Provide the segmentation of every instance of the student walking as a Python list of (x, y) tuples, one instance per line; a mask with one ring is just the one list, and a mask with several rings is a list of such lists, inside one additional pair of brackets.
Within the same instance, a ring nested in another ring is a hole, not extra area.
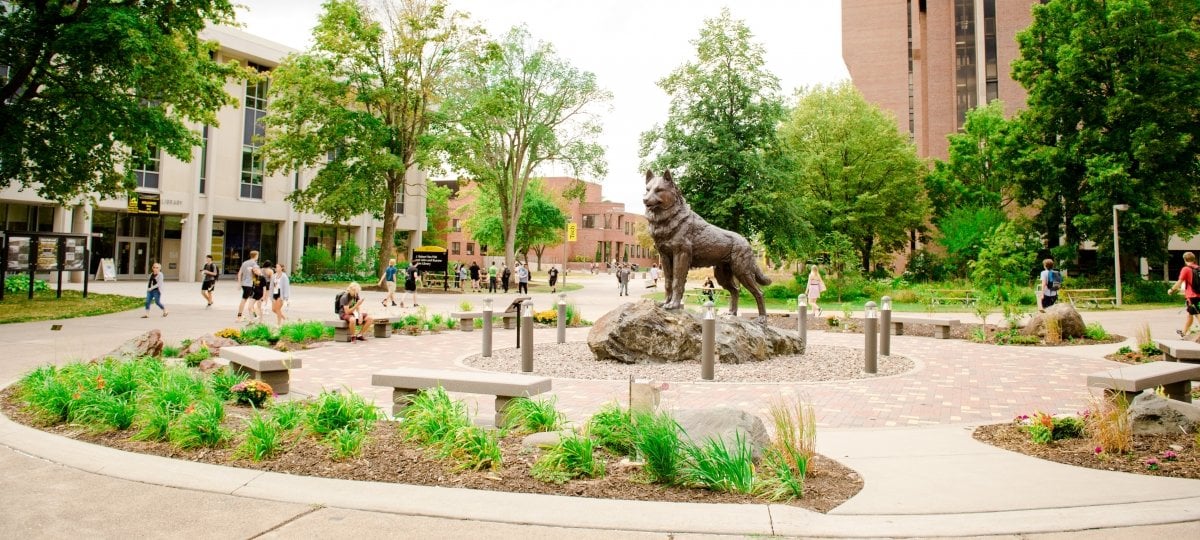
[(162, 316), (165, 317), (169, 314), (161, 301), (161, 288), (163, 281), (163, 276), (161, 272), (161, 264), (156, 262), (152, 265), (152, 271), (148, 279), (145, 306), (145, 312), (141, 318), (148, 318), (150, 311), (151, 302), (155, 304), (162, 310)]
[(1185, 252), (1183, 258), (1185, 265), (1180, 271), (1178, 280), (1169, 291), (1171, 295), (1179, 291), (1184, 291), (1186, 317), (1183, 329), (1175, 331), (1182, 339), (1190, 333), (1193, 322), (1200, 313), (1200, 268), (1197, 264), (1196, 255), (1192, 252)]
[(286, 274), (284, 265), (281, 263), (276, 263), (270, 286), (272, 305), (272, 310), (276, 316), (277, 326), (282, 326), (286, 318), (283, 312), (285, 304), (290, 300), (290, 277)]
[(1040, 286), (1038, 292), (1039, 312), (1043, 312), (1056, 303), (1059, 290), (1063, 282), (1062, 276), (1060, 272), (1054, 270), (1054, 260), (1048, 258), (1043, 261), (1044, 270), (1040, 274)]
[(518, 294), (528, 294), (528, 286), (530, 279), (530, 273), (527, 267), (519, 261), (516, 266), (518, 283)]
[(405, 307), (405, 299), (411, 295), (411, 306), (418, 307), (416, 294), (417, 286), (417, 282), (420, 278), (419, 269), (417, 265), (411, 263), (405, 271), (405, 284), (404, 282), (405, 292), (401, 298), (400, 307)]
[(552, 288), (552, 293), (556, 293), (556, 285), (558, 278), (559, 274), (559, 270), (553, 265), (548, 272), (548, 285)]
[(201, 292), (202, 296), (207, 302), (205, 309), (209, 309), (213, 304), (213, 294), (215, 290), (215, 282), (218, 278), (219, 272), (214, 262), (211, 254), (206, 256), (206, 262), (202, 269), (202, 281)]
[(618, 282), (618, 296), (628, 296), (628, 285), (632, 271), (626, 265), (621, 265), (618, 269), (616, 274)]
[(497, 293), (497, 288), (498, 270), (493, 261), (489, 267), (487, 271), (488, 277), (488, 293)]
[(480, 292), (480, 268), (477, 262), (473, 261), (469, 268), (469, 272), (471, 283), (471, 288), (472, 292)]
[(826, 289), (826, 285), (819, 272), (817, 265), (811, 265), (806, 291), (806, 295), (810, 308), (815, 316), (820, 316), (822, 311), (820, 307), (817, 303), (821, 295)]
[(245, 305), (253, 297), (254, 289), (253, 287), (255, 271), (258, 267), (258, 260), (259, 252), (255, 250), (250, 252), (250, 257), (242, 263), (237, 274), (237, 279), (242, 289), (242, 294), (237, 313), (237, 322), (242, 322)]
[(395, 296), (396, 284), (396, 276), (398, 271), (396, 267), (396, 259), (393, 258), (389, 260), (389, 265), (380, 279), (378, 285), (386, 285), (387, 294), (381, 304), (386, 308), (390, 300), (390, 306), (396, 306)]
[(506, 295), (509, 291), (512, 274), (511, 270), (508, 268), (506, 263), (502, 263), (501, 280), (502, 289)]

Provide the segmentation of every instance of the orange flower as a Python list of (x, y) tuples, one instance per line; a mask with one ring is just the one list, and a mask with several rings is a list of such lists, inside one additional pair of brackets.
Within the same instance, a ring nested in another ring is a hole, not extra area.
[(103, 378), (102, 375), (98, 375), (96, 380), (97, 384), (97, 389), (101, 389), (105, 388), (106, 382)]

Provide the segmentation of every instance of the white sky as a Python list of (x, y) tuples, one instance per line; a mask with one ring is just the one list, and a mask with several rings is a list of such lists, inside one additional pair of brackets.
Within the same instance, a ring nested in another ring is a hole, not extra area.
[[(643, 177), (638, 170), (638, 139), (642, 132), (665, 120), (670, 100), (655, 83), (695, 55), (691, 41), (697, 38), (704, 19), (717, 16), (726, 4), (735, 18), (743, 19), (766, 51), (768, 68), (780, 78), (782, 90), (788, 95), (800, 86), (840, 81), (849, 77), (841, 57), (841, 27), (840, 0), (742, 0), (737, 2), (706, 0), (603, 0), (581, 1), (557, 0), (451, 0), (451, 6), (470, 15), (496, 36), (516, 25), (525, 24), (534, 38), (552, 43), (558, 53), (577, 67), (595, 73), (601, 85), (613, 93), (612, 110), (603, 120), (604, 130), (599, 142), (606, 147), (608, 177), (593, 179), (602, 183), (606, 199), (625, 203), (628, 212), (642, 212)], [(239, 18), (248, 32), (297, 49), (306, 49), (320, 9), (321, 0), (241, 0)], [(567, 175), (566, 170), (546, 172), (552, 175)]]

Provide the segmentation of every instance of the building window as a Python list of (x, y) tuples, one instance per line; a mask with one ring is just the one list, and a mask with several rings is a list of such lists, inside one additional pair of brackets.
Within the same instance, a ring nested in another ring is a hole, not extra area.
[(984, 22), (984, 53), (986, 85), (986, 99), (988, 103), (998, 98), (998, 74), (996, 40), (996, 17), (995, 0), (983, 0)]
[(300, 174), (298, 171), (294, 173), (294, 183), (293, 190), (295, 191), (299, 191), (300, 189)]
[(582, 227), (586, 229), (592, 229), (596, 228), (596, 215), (590, 214), (584, 214), (582, 222)]
[(395, 204), (394, 213), (398, 215), (405, 215), (405, 190), (401, 188), (401, 191), (397, 194), (397, 198)]
[(461, 243), (459, 242), (452, 242), (451, 245), (451, 254), (455, 255), (459, 255), (461, 250)]
[(611, 214), (605, 214), (603, 215), (604, 225), (604, 229), (611, 229), (612, 227), (612, 222), (611, 218), (612, 218)]
[(152, 189), (157, 190), (160, 186), (160, 155), (159, 150), (155, 147), (150, 147), (146, 154), (138, 157), (134, 170), (138, 188)]
[(472, 243), (468, 242), (467, 244), (466, 242), (466, 254), (469, 255), (474, 255), (474, 247), (475, 247), (474, 243)]
[[(267, 102), (268, 82), (265, 78), (258, 82), (247, 82), (245, 88), (245, 97), (242, 160), (240, 194), (242, 198), (262, 200), (263, 196), (263, 187), (264, 165), (261, 147), (265, 129), (263, 121), (267, 111)], [(267, 69), (252, 63), (249, 65), (262, 73)]]
[(206, 190), (208, 171), (208, 151), (210, 135), (210, 128), (207, 124), (202, 127), (202, 135), (200, 159), (199, 188), (199, 194), (206, 194)]
[(957, 125), (961, 127), (965, 121), (965, 116), (968, 111), (978, 105), (977, 101), (976, 52), (974, 0), (955, 0), (955, 56)]
[(480, 247), (480, 255), (482, 256), (486, 256), (488, 252), (488, 246), (486, 245), (481, 244)]
[(451, 227), (453, 232), (461, 232), (461, 229), (460, 220), (456, 218), (451, 220), (453, 221), (452, 222)]

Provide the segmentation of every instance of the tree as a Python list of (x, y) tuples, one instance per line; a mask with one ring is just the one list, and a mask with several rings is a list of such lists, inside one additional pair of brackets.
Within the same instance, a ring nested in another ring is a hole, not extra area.
[(481, 194), (493, 197), (497, 201), (502, 243), (507, 265), (513, 266), (518, 227), (530, 182), (540, 167), (552, 164), (564, 165), (577, 177), (603, 176), (605, 168), (603, 148), (594, 141), (602, 129), (594, 109), (611, 99), (611, 94), (599, 87), (594, 74), (579, 70), (557, 55), (548, 43), (534, 43), (525, 28), (515, 28), (485, 49), (458, 74), (462, 85), (443, 105), (454, 117), (444, 150), (445, 159), (479, 186)]
[(184, 122), (216, 124), (216, 111), (235, 102), (224, 90), (228, 78), (242, 78), (245, 72), (234, 63), (218, 64), (209, 57), (218, 45), (198, 39), (198, 32), (210, 24), (233, 24), (235, 7), (227, 0), (134, 0), (119, 2), (25, 0), (0, 3), (0, 77), (0, 189), (16, 183), (23, 188), (35, 188), (41, 197), (66, 204), (78, 203), (85, 196), (112, 197), (136, 188), (131, 160), (155, 147), (188, 162), (200, 138)]
[(956, 207), (936, 222), (941, 233), (937, 241), (945, 248), (948, 255), (947, 261), (957, 276), (962, 277), (968, 274), (971, 262), (977, 259), (985, 244), (997, 227), (1007, 221), (1004, 212), (994, 207), (982, 207)]
[(776, 126), (786, 115), (777, 77), (766, 69), (763, 45), (752, 41), (752, 34), (743, 21), (734, 19), (726, 7), (717, 18), (706, 19), (694, 44), (697, 58), (681, 66), (657, 83), (671, 99), (667, 121), (641, 135), (641, 154), (649, 169), (670, 169), (692, 209), (713, 224), (749, 237), (758, 236), (771, 252), (792, 256), (814, 238), (800, 214), (777, 147)]
[(426, 224), (425, 235), (423, 239), (425, 245), (447, 247), (448, 237), (450, 230), (450, 222), (449, 201), (451, 194), (450, 188), (436, 184), (430, 180), (426, 180)]
[(870, 271), (870, 264), (880, 252), (890, 253), (903, 247), (909, 238), (909, 230), (920, 227), (927, 214), (927, 203), (921, 181), (925, 168), (911, 143), (897, 129), (894, 119), (867, 101), (849, 82), (830, 87), (818, 87), (799, 92), (795, 108), (779, 129), (781, 141), (790, 161), (798, 184), (795, 197), (800, 201), (802, 215), (823, 237), (832, 232), (842, 233), (852, 240), (864, 271)]
[(999, 225), (988, 238), (977, 259), (972, 265), (972, 280), (977, 286), (989, 287), (1007, 284), (1024, 284), (1034, 269), (1038, 249), (1042, 245), (1036, 234), (1025, 224), (1011, 221)]
[[(525, 199), (522, 204), (522, 212), (516, 228), (514, 251), (525, 256), (526, 264), (528, 260), (528, 253), (531, 249), (537, 253), (539, 271), (543, 252), (546, 248), (561, 244), (567, 224), (567, 215), (546, 191), (543, 184), (535, 180), (525, 192)], [(481, 245), (498, 245), (503, 242), (504, 232), (498, 211), (499, 203), (494, 196), (480, 194), (473, 203), (463, 210), (470, 215), (465, 224), (474, 240)]]
[[(438, 109), (450, 83), (452, 71), (481, 31), (465, 22), (465, 14), (450, 11), (445, 0), (386, 0), (372, 5), (354, 0), (328, 0), (313, 32), (315, 45), (307, 52), (288, 57), (272, 76), (272, 111), (267, 117), (268, 133), (265, 151), (271, 171), (302, 169), (322, 165), (312, 183), (288, 196), (290, 201), (301, 210), (315, 211), (338, 223), (366, 211), (383, 221), (382, 238), (393, 238), (396, 225), (395, 205), (400, 199), (423, 195), (425, 185), (408, 177), (419, 166), (435, 165), (435, 128), (441, 119)], [(386, 241), (379, 253), (381, 269), (394, 254), (394, 245)]]
[(1191, 235), (1200, 225), (1200, 190), (1194, 189), (1200, 182), (1200, 72), (1194, 68), (1200, 53), (1200, 5), (1191, 0), (1060, 0), (1033, 7), (1033, 24), (1017, 36), (1022, 56), (1013, 63), (1013, 77), (1028, 90), (1028, 108), (1018, 115), (1020, 141), (1014, 152), (1019, 169), (1020, 201), (1025, 204), (1041, 201), (1039, 219), (1053, 248), (1060, 233), (1072, 247), (1087, 239), (1110, 251), (1112, 204), (1129, 204), (1131, 208), (1121, 216), (1122, 254), (1162, 261), (1166, 254), (1166, 242), (1171, 234)]
[(1003, 111), (1003, 103), (997, 99), (985, 106), (978, 107), (967, 112), (962, 131), (948, 135), (949, 145), (949, 155), (946, 161), (936, 160), (933, 170), (925, 177), (925, 183), (930, 202), (933, 217), (937, 220), (945, 217), (956, 209), (964, 207), (1005, 209), (1014, 200), (1010, 174), (1006, 169), (1006, 151), (1007, 123)]

